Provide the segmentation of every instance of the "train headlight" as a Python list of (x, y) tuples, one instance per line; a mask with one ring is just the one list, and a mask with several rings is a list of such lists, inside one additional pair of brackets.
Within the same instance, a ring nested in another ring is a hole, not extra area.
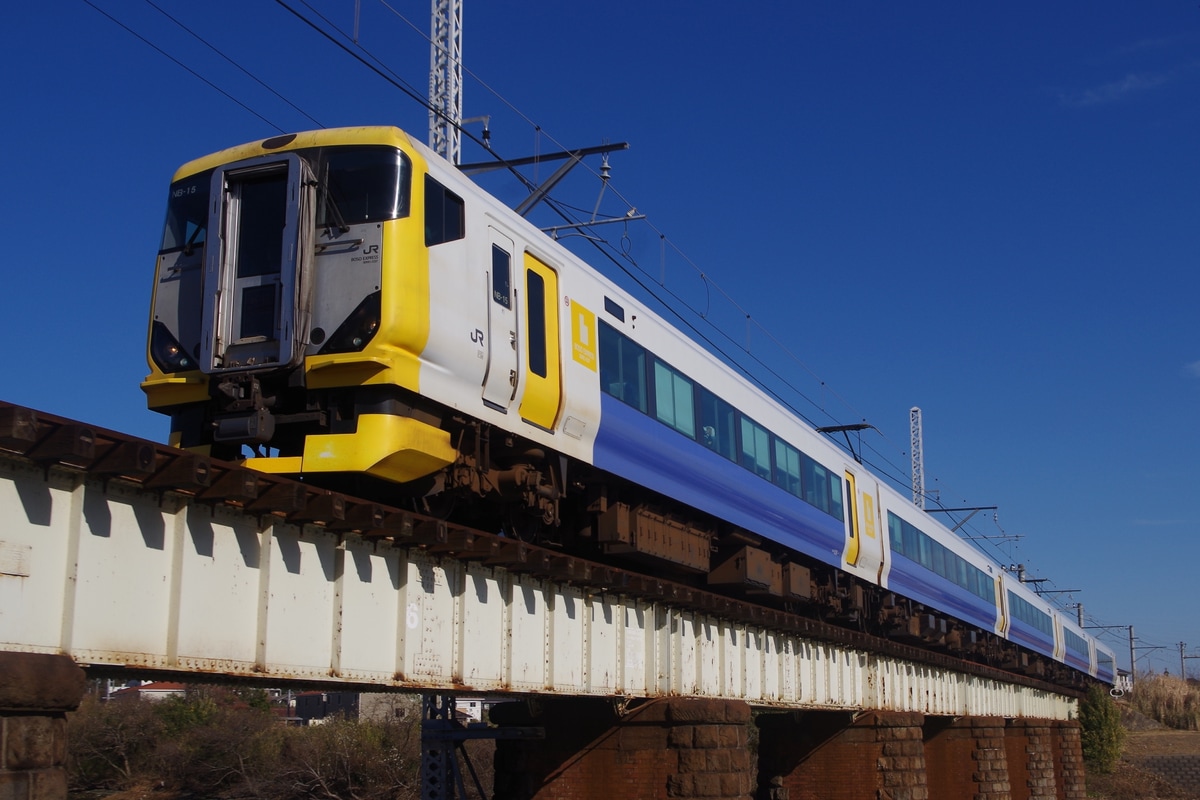
[(381, 316), (381, 292), (374, 292), (366, 297), (329, 338), (321, 348), (318, 354), (326, 354), (361, 351), (377, 332), (380, 326)]
[(150, 346), (150, 355), (156, 366), (164, 373), (170, 373), (188, 371), (197, 369), (197, 364), (194, 358), (189, 354), (185, 350), (162, 322), (154, 321), (152, 328)]

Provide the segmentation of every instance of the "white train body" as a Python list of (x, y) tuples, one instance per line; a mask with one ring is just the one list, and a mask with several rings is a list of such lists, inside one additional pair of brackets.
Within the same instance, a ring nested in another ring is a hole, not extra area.
[[(177, 172), (157, 276), (146, 389), (151, 406), (172, 415), (175, 444), (227, 455), (249, 444), (262, 452), (246, 462), (261, 470), (314, 476), (364, 474), (426, 495), (453, 485), (486, 493), (506, 481), (551, 521), (580, 471), (629, 488), (759, 543), (775, 560), (835, 571), (838, 579), (997, 636), (1106, 682), (1115, 679), (1113, 654), (994, 563), (880, 480), (771, 397), (417, 142), (392, 127), (320, 131), (246, 145), (190, 163)], [(228, 197), (252, 197), (258, 182), (276, 180), (284, 228), (279, 263), (252, 262), (249, 198), (239, 212)], [(338, 184), (361, 179), (376, 209), (349, 200), (350, 216), (334, 208)], [(394, 199), (359, 174), (376, 161), (395, 173)], [(925, 630), (919, 616), (908, 625), (914, 636), (942, 637), (945, 631)], [(499, 450), (501, 433), (510, 449), (503, 457), (482, 455), (485, 445)], [(377, 196), (383, 193), (393, 208), (379, 216)], [(691, 567), (707, 571), (706, 552)], [(183, 208), (193, 192), (206, 200)]]

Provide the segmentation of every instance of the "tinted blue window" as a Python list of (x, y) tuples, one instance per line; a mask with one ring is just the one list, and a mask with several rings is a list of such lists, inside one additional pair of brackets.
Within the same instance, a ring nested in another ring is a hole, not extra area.
[(814, 506), (830, 514), (839, 520), (843, 520), (842, 488), (841, 479), (810, 457), (801, 452), (801, 483), (802, 499)]
[(742, 457), (741, 462), (743, 467), (766, 479), (771, 479), (771, 471), (770, 436), (766, 430), (748, 418), (742, 417), (741, 422), (741, 443)]
[(996, 602), (991, 580), (986, 573), (906, 521), (889, 511), (888, 522), (891, 547), (893, 551), (914, 561), (950, 582), (989, 602)]
[[(741, 416), (733, 406), (654, 356), (601, 319), (599, 327), (599, 377), (602, 391), (649, 415), (789, 492), (840, 521), (844, 519), (841, 478), (748, 418)], [(530, 337), (535, 337), (535, 327), (544, 349), (545, 319), (533, 319), (533, 304), (544, 290), (531, 284), (529, 290), (531, 308)], [(606, 310), (615, 316), (623, 315), (623, 310), (606, 297)], [(534, 371), (535, 359), (531, 352), (530, 369)]]
[(795, 496), (801, 497), (800, 454), (797, 450), (781, 440), (776, 438), (774, 444), (774, 483)]
[(1039, 610), (1023, 598), (1019, 597), (1010, 590), (1009, 595), (1009, 607), (1013, 617), (1035, 628), (1048, 636), (1053, 634), (1052, 620), (1049, 615)]
[(672, 427), (690, 438), (695, 438), (695, 408), (692, 382), (665, 363), (655, 359), (654, 364), (654, 384), (655, 414), (658, 420)]
[(736, 411), (731, 405), (702, 387), (698, 387), (697, 391), (700, 419), (699, 441), (707, 447), (732, 461), (736, 461)]
[(648, 413), (646, 378), (646, 352), (643, 348), (602, 321), (599, 326), (600, 354), (600, 378), (602, 391), (634, 407), (643, 413)]

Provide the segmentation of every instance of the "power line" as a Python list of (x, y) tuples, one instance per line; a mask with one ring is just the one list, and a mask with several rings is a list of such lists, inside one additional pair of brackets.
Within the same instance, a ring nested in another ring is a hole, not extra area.
[(286, 131), (252, 108), (236, 98), (147, 39), (93, 3), (89, 0), (83, 0), (84, 3), (169, 60), (229, 100), (256, 117), (279, 133), (283, 133)]
[(199, 35), (186, 25), (181, 22), (150, 0), (144, 1), (176, 25), (207, 47), (237, 69), (274, 95), (320, 128), (327, 127), (320, 122), (257, 76), (252, 73), (235, 60), (217, 48)]

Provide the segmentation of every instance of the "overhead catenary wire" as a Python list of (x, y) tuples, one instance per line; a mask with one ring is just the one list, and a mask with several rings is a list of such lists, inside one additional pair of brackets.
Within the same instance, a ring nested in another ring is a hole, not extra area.
[(146, 38), (112, 15), (89, 0), (83, 0), (84, 3), (163, 56), (223, 96), (260, 120), (279, 133), (284, 133), (285, 129), (281, 127), (182, 62)]
[(169, 20), (244, 74), (317, 126), (321, 128), (327, 127), (263, 80), (251, 72), (234, 59), (213, 45), (190, 28), (150, 0), (143, 0), (149, 5)]

